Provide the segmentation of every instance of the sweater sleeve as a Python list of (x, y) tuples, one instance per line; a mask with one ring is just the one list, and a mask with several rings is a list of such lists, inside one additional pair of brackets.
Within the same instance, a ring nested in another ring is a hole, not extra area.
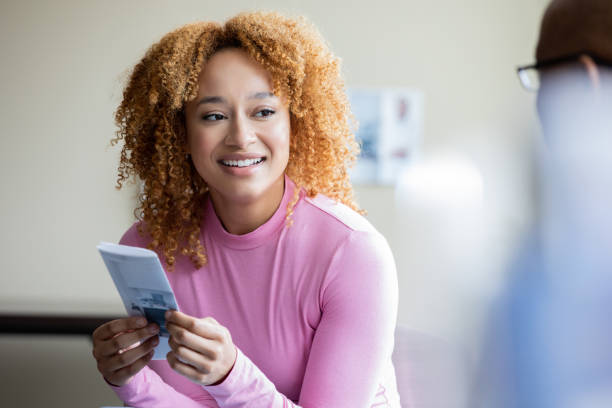
[(380, 401), (373, 399), (379, 389), (379, 381), (384, 375), (385, 366), (390, 360), (394, 343), (394, 333), (397, 315), (398, 287), (394, 260), (386, 240), (377, 232), (354, 231), (336, 253), (329, 270), (321, 295), (322, 317), (315, 334), (300, 395), (300, 403), (306, 407), (368, 407)]
[(186, 408), (217, 408), (217, 404), (208, 404), (205, 402), (197, 402), (185, 395), (177, 391), (171, 386), (163, 381), (157, 373), (148, 367), (145, 366), (130, 382), (123, 386), (117, 387), (109, 384), (118, 397), (126, 404), (131, 407), (164, 408), (173, 408), (177, 407)]
[[(395, 266), (391, 252), (384, 238), (379, 233), (353, 231), (337, 250), (331, 262), (321, 290), (319, 299), (322, 315), (314, 337), (308, 360), (298, 405), (305, 408), (318, 407), (348, 407), (352, 408), (369, 407), (379, 402), (374, 399), (380, 395), (378, 381), (383, 377), (385, 365), (391, 357), (397, 313), (398, 290)], [(276, 390), (273, 383), (245, 356), (239, 351), (235, 366), (222, 384), (204, 387), (216, 400), (220, 407), (234, 408), (245, 407), (295, 407), (292, 402)]]

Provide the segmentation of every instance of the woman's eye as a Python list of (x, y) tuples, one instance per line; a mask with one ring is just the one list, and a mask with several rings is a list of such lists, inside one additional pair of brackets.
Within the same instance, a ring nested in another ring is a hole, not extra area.
[(203, 116), (202, 117), (203, 120), (208, 121), (216, 121), (224, 119), (224, 115), (217, 113), (210, 113), (212, 114), (207, 114)]
[(255, 113), (255, 117), (261, 117), (259, 118), (265, 117), (263, 118), (268, 117), (274, 114), (275, 112), (274, 110), (268, 109), (263, 109)]

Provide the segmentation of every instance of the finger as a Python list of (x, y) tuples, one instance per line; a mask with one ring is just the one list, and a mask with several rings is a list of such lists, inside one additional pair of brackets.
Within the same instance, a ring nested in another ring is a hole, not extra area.
[(211, 316), (207, 316), (209, 317), (206, 317), (202, 320), (208, 321), (214, 325), (221, 325)]
[(166, 322), (170, 322), (183, 327), (189, 324), (193, 321), (198, 319), (193, 317), (179, 311), (172, 310), (168, 310), (165, 314)]
[(198, 371), (197, 369), (190, 365), (180, 361), (177, 357), (174, 352), (169, 352), (167, 355), (167, 359), (168, 363), (173, 370), (182, 375), (196, 382), (200, 383), (204, 383), (205, 378), (207, 373)]
[(101, 358), (114, 355), (123, 350), (127, 349), (140, 342), (141, 343), (150, 338), (158, 334), (159, 328), (155, 323), (151, 323), (147, 327), (134, 331), (120, 334), (108, 340), (99, 342), (94, 346), (94, 356), (97, 358)]
[(108, 322), (100, 326), (93, 332), (92, 336), (94, 340), (107, 340), (113, 338), (117, 334), (129, 330), (136, 330), (146, 326), (147, 322), (144, 317), (136, 316), (133, 317), (118, 319)]
[(103, 358), (114, 355), (127, 349), (134, 347), (159, 333), (159, 327), (153, 323), (146, 327), (135, 331), (129, 331), (118, 334), (114, 337), (108, 340), (95, 342), (93, 353), (96, 358)]
[(190, 331), (184, 328), (174, 325), (172, 325), (168, 330), (170, 334), (170, 339), (173, 344), (185, 346), (195, 351), (208, 356), (209, 358), (214, 359), (218, 358), (222, 350), (223, 342), (222, 336), (199, 330), (200, 333), (204, 332), (207, 337), (201, 335)]
[(178, 346), (172, 349), (175, 357), (181, 362), (188, 365), (193, 366), (197, 370), (202, 373), (206, 373), (211, 372), (209, 368), (211, 364), (211, 360), (204, 355), (197, 352), (184, 346)]
[(215, 320), (211, 317), (209, 317), (202, 319), (191, 316), (179, 311), (169, 310), (165, 313), (166, 321), (183, 327), (187, 327), (201, 321), (205, 321), (212, 326), (216, 323), (217, 324)]
[(116, 371), (110, 375), (105, 377), (110, 384), (123, 385), (125, 381), (137, 373), (148, 364), (153, 357), (155, 352), (151, 351), (128, 366)]
[(99, 369), (108, 372), (114, 372), (124, 368), (132, 364), (152, 351), (159, 342), (158, 336), (156, 336), (141, 344), (141, 345), (124, 352), (116, 355), (99, 363)]
[(167, 320), (166, 327), (169, 331), (178, 327), (185, 329), (202, 337), (214, 340), (224, 341), (225, 337), (225, 328), (209, 317), (202, 319), (195, 318), (176, 311), (170, 314), (171, 318)]
[(200, 354), (208, 360), (215, 360), (221, 357), (222, 350), (222, 346), (219, 342), (200, 337), (187, 331), (183, 330), (178, 337), (171, 335), (168, 343), (171, 349), (176, 352), (181, 348), (186, 348), (191, 350), (196, 353)]

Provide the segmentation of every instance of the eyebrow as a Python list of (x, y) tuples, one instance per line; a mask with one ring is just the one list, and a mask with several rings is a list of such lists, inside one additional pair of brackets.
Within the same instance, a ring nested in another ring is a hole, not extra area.
[[(227, 100), (220, 96), (207, 96), (199, 100), (198, 104), (219, 103), (223, 104), (227, 104)], [(276, 96), (271, 92), (257, 92), (248, 96), (248, 99), (260, 99), (273, 98)]]

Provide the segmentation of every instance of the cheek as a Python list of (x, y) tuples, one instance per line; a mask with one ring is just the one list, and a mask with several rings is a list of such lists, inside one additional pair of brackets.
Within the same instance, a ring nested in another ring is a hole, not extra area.
[(291, 132), (289, 119), (287, 114), (287, 119), (277, 123), (272, 133), (274, 137), (273, 143), (277, 154), (288, 157), (289, 153), (290, 145), (290, 137)]
[(270, 141), (273, 145), (272, 149), (275, 156), (284, 164), (285, 166), (288, 160), (290, 148), (290, 138), (289, 129), (285, 127), (280, 132), (276, 133), (274, 139)]
[(205, 156), (212, 152), (215, 147), (215, 135), (210, 132), (211, 131), (196, 128), (189, 134), (188, 139), (188, 143), (190, 151), (193, 156)]

